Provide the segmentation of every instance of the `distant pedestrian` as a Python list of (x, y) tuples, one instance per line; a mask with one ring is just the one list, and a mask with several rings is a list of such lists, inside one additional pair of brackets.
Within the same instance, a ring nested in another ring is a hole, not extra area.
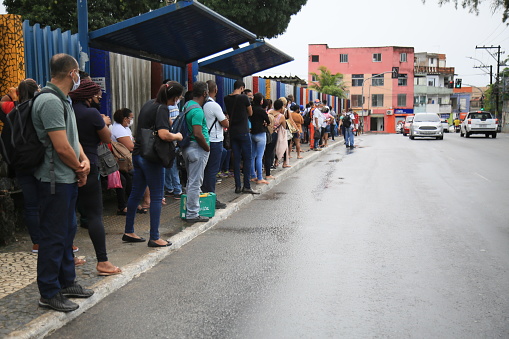
[(354, 121), (355, 117), (352, 112), (347, 112), (344, 117), (342, 121), (345, 131), (345, 143), (347, 148), (353, 149), (354, 147), (354, 136), (353, 132), (354, 126)]
[(251, 181), (261, 184), (268, 184), (269, 182), (263, 179), (262, 166), (262, 161), (266, 145), (266, 126), (270, 124), (270, 120), (266, 112), (262, 107), (263, 97), (262, 93), (255, 93), (253, 101), (253, 115), (249, 118), (251, 122), (252, 157)]

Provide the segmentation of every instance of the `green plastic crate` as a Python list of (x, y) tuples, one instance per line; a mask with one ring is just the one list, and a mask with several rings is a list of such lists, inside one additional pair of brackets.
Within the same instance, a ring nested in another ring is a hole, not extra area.
[[(200, 204), (200, 211), (198, 215), (211, 218), (215, 216), (216, 194), (214, 193), (202, 193), (199, 200)], [(185, 220), (187, 210), (186, 208), (187, 196), (186, 194), (182, 194), (181, 198), (180, 209), (180, 217)]]

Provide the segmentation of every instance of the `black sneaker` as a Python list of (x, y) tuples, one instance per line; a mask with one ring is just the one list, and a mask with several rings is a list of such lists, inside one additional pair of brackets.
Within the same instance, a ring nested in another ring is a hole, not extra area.
[(79, 308), (79, 305), (73, 302), (59, 292), (54, 297), (49, 299), (45, 299), (41, 297), (39, 301), (39, 307), (49, 308), (57, 311), (64, 312), (69, 312), (74, 311)]
[(242, 193), (255, 194), (260, 194), (260, 192), (252, 189), (253, 188), (243, 188), (242, 191)]
[(218, 200), (216, 200), (215, 208), (218, 209), (225, 209), (227, 205), (226, 204), (221, 202)]
[(240, 187), (235, 187), (235, 193), (238, 194), (242, 193), (242, 188)]
[(77, 298), (87, 298), (91, 297), (94, 293), (94, 291), (93, 290), (84, 288), (80, 285), (76, 283), (72, 285), (61, 289), (60, 293), (64, 296), (66, 297)]
[(191, 223), (198, 222), (206, 222), (210, 219), (207, 217), (202, 216), (198, 216), (194, 218), (185, 218), (186, 222), (193, 222)]

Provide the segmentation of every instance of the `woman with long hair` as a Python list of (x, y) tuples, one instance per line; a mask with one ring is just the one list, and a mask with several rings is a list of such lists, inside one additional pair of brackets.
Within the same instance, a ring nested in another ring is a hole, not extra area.
[(169, 111), (168, 106), (174, 106), (181, 96), (183, 92), (183, 86), (175, 81), (170, 81), (161, 86), (159, 90), (156, 98), (148, 101), (143, 106), (139, 114), (136, 126), (136, 138), (133, 153), (133, 162), (134, 168), (133, 185), (131, 193), (128, 200), (126, 221), (124, 234), (122, 238), (123, 242), (142, 242), (147, 241), (134, 233), (134, 223), (137, 206), (141, 199), (147, 186), (149, 187), (150, 193), (150, 237), (148, 243), (148, 247), (163, 247), (170, 246), (171, 242), (160, 239), (159, 230), (160, 217), (164, 192), (164, 168), (161, 162), (150, 161), (142, 157), (140, 152), (141, 148), (147, 141), (141, 138), (142, 133), (142, 129), (154, 129), (161, 140), (168, 142), (182, 140), (182, 135), (179, 133), (174, 134), (170, 132)]

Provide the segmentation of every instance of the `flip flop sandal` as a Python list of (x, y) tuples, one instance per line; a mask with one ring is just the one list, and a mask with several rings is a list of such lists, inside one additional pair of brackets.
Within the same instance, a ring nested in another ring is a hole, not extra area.
[(99, 276), (109, 276), (116, 275), (122, 273), (122, 270), (118, 267), (115, 266), (115, 271), (111, 272), (105, 271), (101, 271), (97, 270), (98, 277)]

